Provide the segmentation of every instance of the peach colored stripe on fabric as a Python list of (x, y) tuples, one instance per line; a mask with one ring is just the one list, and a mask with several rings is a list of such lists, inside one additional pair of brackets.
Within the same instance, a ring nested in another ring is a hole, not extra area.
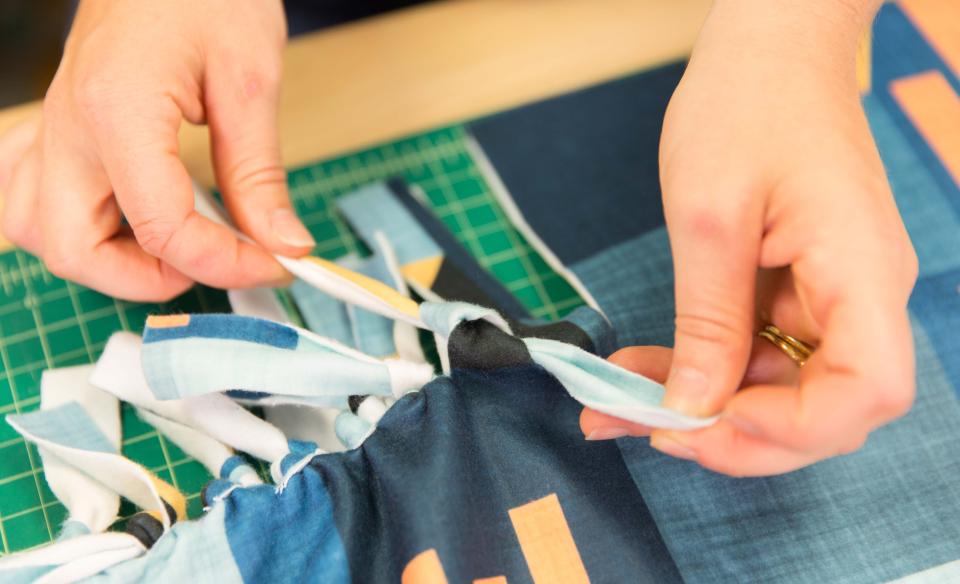
[(556, 493), (512, 509), (508, 512), (534, 582), (538, 584), (579, 584), (588, 583), (589, 579)]
[(431, 548), (419, 554), (409, 561), (402, 573), (401, 578), (401, 584), (447, 584), (447, 579), (436, 550)]
[(154, 328), (173, 328), (187, 326), (190, 321), (190, 314), (175, 314), (173, 315), (152, 315), (147, 318), (147, 326)]
[(473, 584), (508, 584), (507, 579), (503, 576), (495, 576), (487, 578), (477, 579), (473, 580)]
[(958, 77), (960, 77), (960, 3), (956, 0), (900, 0), (899, 5), (914, 24), (922, 33), (929, 43)]
[(893, 81), (890, 86), (891, 92), (902, 109), (944, 165), (956, 183), (960, 186), (960, 99), (944, 76), (938, 71), (932, 71)]

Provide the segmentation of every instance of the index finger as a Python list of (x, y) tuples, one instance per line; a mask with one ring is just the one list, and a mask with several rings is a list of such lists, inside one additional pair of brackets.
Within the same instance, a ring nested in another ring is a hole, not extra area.
[(138, 241), (143, 249), (194, 280), (222, 288), (239, 288), (287, 282), (291, 277), (274, 258), (260, 247), (239, 240), (231, 230), (204, 217), (194, 210), (194, 198), (191, 180), (178, 156), (177, 130), (181, 119), (180, 110), (170, 98), (160, 98), (152, 105), (151, 112), (115, 110), (104, 116), (95, 132), (101, 157), (120, 206)]

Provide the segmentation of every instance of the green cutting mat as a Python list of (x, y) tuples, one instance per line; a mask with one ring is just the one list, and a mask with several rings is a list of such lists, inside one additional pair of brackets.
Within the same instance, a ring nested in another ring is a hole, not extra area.
[[(434, 211), (476, 258), (506, 285), (535, 316), (553, 320), (582, 303), (576, 293), (552, 270), (509, 223), (468, 152), (464, 126), (454, 126), (291, 171), (287, 177), (296, 208), (318, 242), (315, 253), (331, 259), (363, 247), (335, 212), (334, 199), (367, 183), (399, 175), (422, 189)], [(0, 354), (3, 370), (0, 380), (0, 416), (35, 409), (39, 403), (40, 376), (44, 369), (94, 362), (111, 334), (119, 330), (140, 331), (148, 313), (230, 311), (224, 292), (200, 287), (167, 304), (136, 304), (116, 300), (52, 276), (37, 259), (19, 250), (0, 254)], [(6, 424), (0, 422), (0, 538), (5, 553), (44, 544), (55, 537), (66, 512), (45, 484), (38, 453)], [(187, 497), (191, 518), (202, 512), (198, 492), (210, 477), (205, 469), (139, 419), (129, 407), (123, 407), (123, 453), (178, 487)], [(127, 516), (135, 510), (125, 502), (120, 515)]]

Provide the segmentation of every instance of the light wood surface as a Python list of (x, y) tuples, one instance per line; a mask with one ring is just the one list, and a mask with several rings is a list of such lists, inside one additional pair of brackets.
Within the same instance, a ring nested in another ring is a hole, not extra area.
[[(283, 91), (279, 117), (284, 163), (292, 167), (446, 124), (464, 120), (561, 93), (682, 57), (688, 53), (711, 0), (451, 0), (423, 5), (292, 39), (286, 51)], [(181, 156), (193, 176), (208, 186), (214, 182), (209, 160), (209, 139), (205, 128), (185, 126), (181, 133)], [(0, 133), (39, 110), (38, 102), (0, 111)]]
[[(687, 55), (708, 7), (709, 0), (455, 0), (424, 5), (293, 39), (287, 49), (280, 122), (285, 164), (296, 165), (342, 153), (448, 123), (471, 118), (622, 75)], [(204, 128), (186, 127), (182, 133), (182, 155), (194, 175), (207, 185), (213, 182), (208, 157), (208, 139)], [(38, 108), (38, 103), (0, 110), (0, 133)]]

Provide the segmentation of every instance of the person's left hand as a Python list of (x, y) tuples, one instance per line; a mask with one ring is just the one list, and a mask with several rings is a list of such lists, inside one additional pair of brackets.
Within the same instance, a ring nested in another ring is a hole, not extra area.
[[(674, 261), (677, 325), (674, 349), (631, 347), (612, 356), (613, 361), (666, 383), (664, 405), (693, 416), (721, 415), (717, 424), (691, 432), (651, 430), (587, 410), (580, 421), (585, 436), (594, 439), (651, 434), (651, 445), (669, 455), (695, 461), (709, 469), (736, 476), (778, 474), (860, 448), (872, 430), (904, 414), (911, 406), (915, 390), (912, 336), (906, 305), (918, 272), (917, 259), (900, 218), (858, 97), (854, 63), (858, 36), (871, 19), (876, 2), (729, 0), (716, 3), (696, 45), (690, 64), (668, 107), (661, 140), (660, 163), (665, 215)], [(766, 322), (818, 347), (802, 369), (755, 331)]]

